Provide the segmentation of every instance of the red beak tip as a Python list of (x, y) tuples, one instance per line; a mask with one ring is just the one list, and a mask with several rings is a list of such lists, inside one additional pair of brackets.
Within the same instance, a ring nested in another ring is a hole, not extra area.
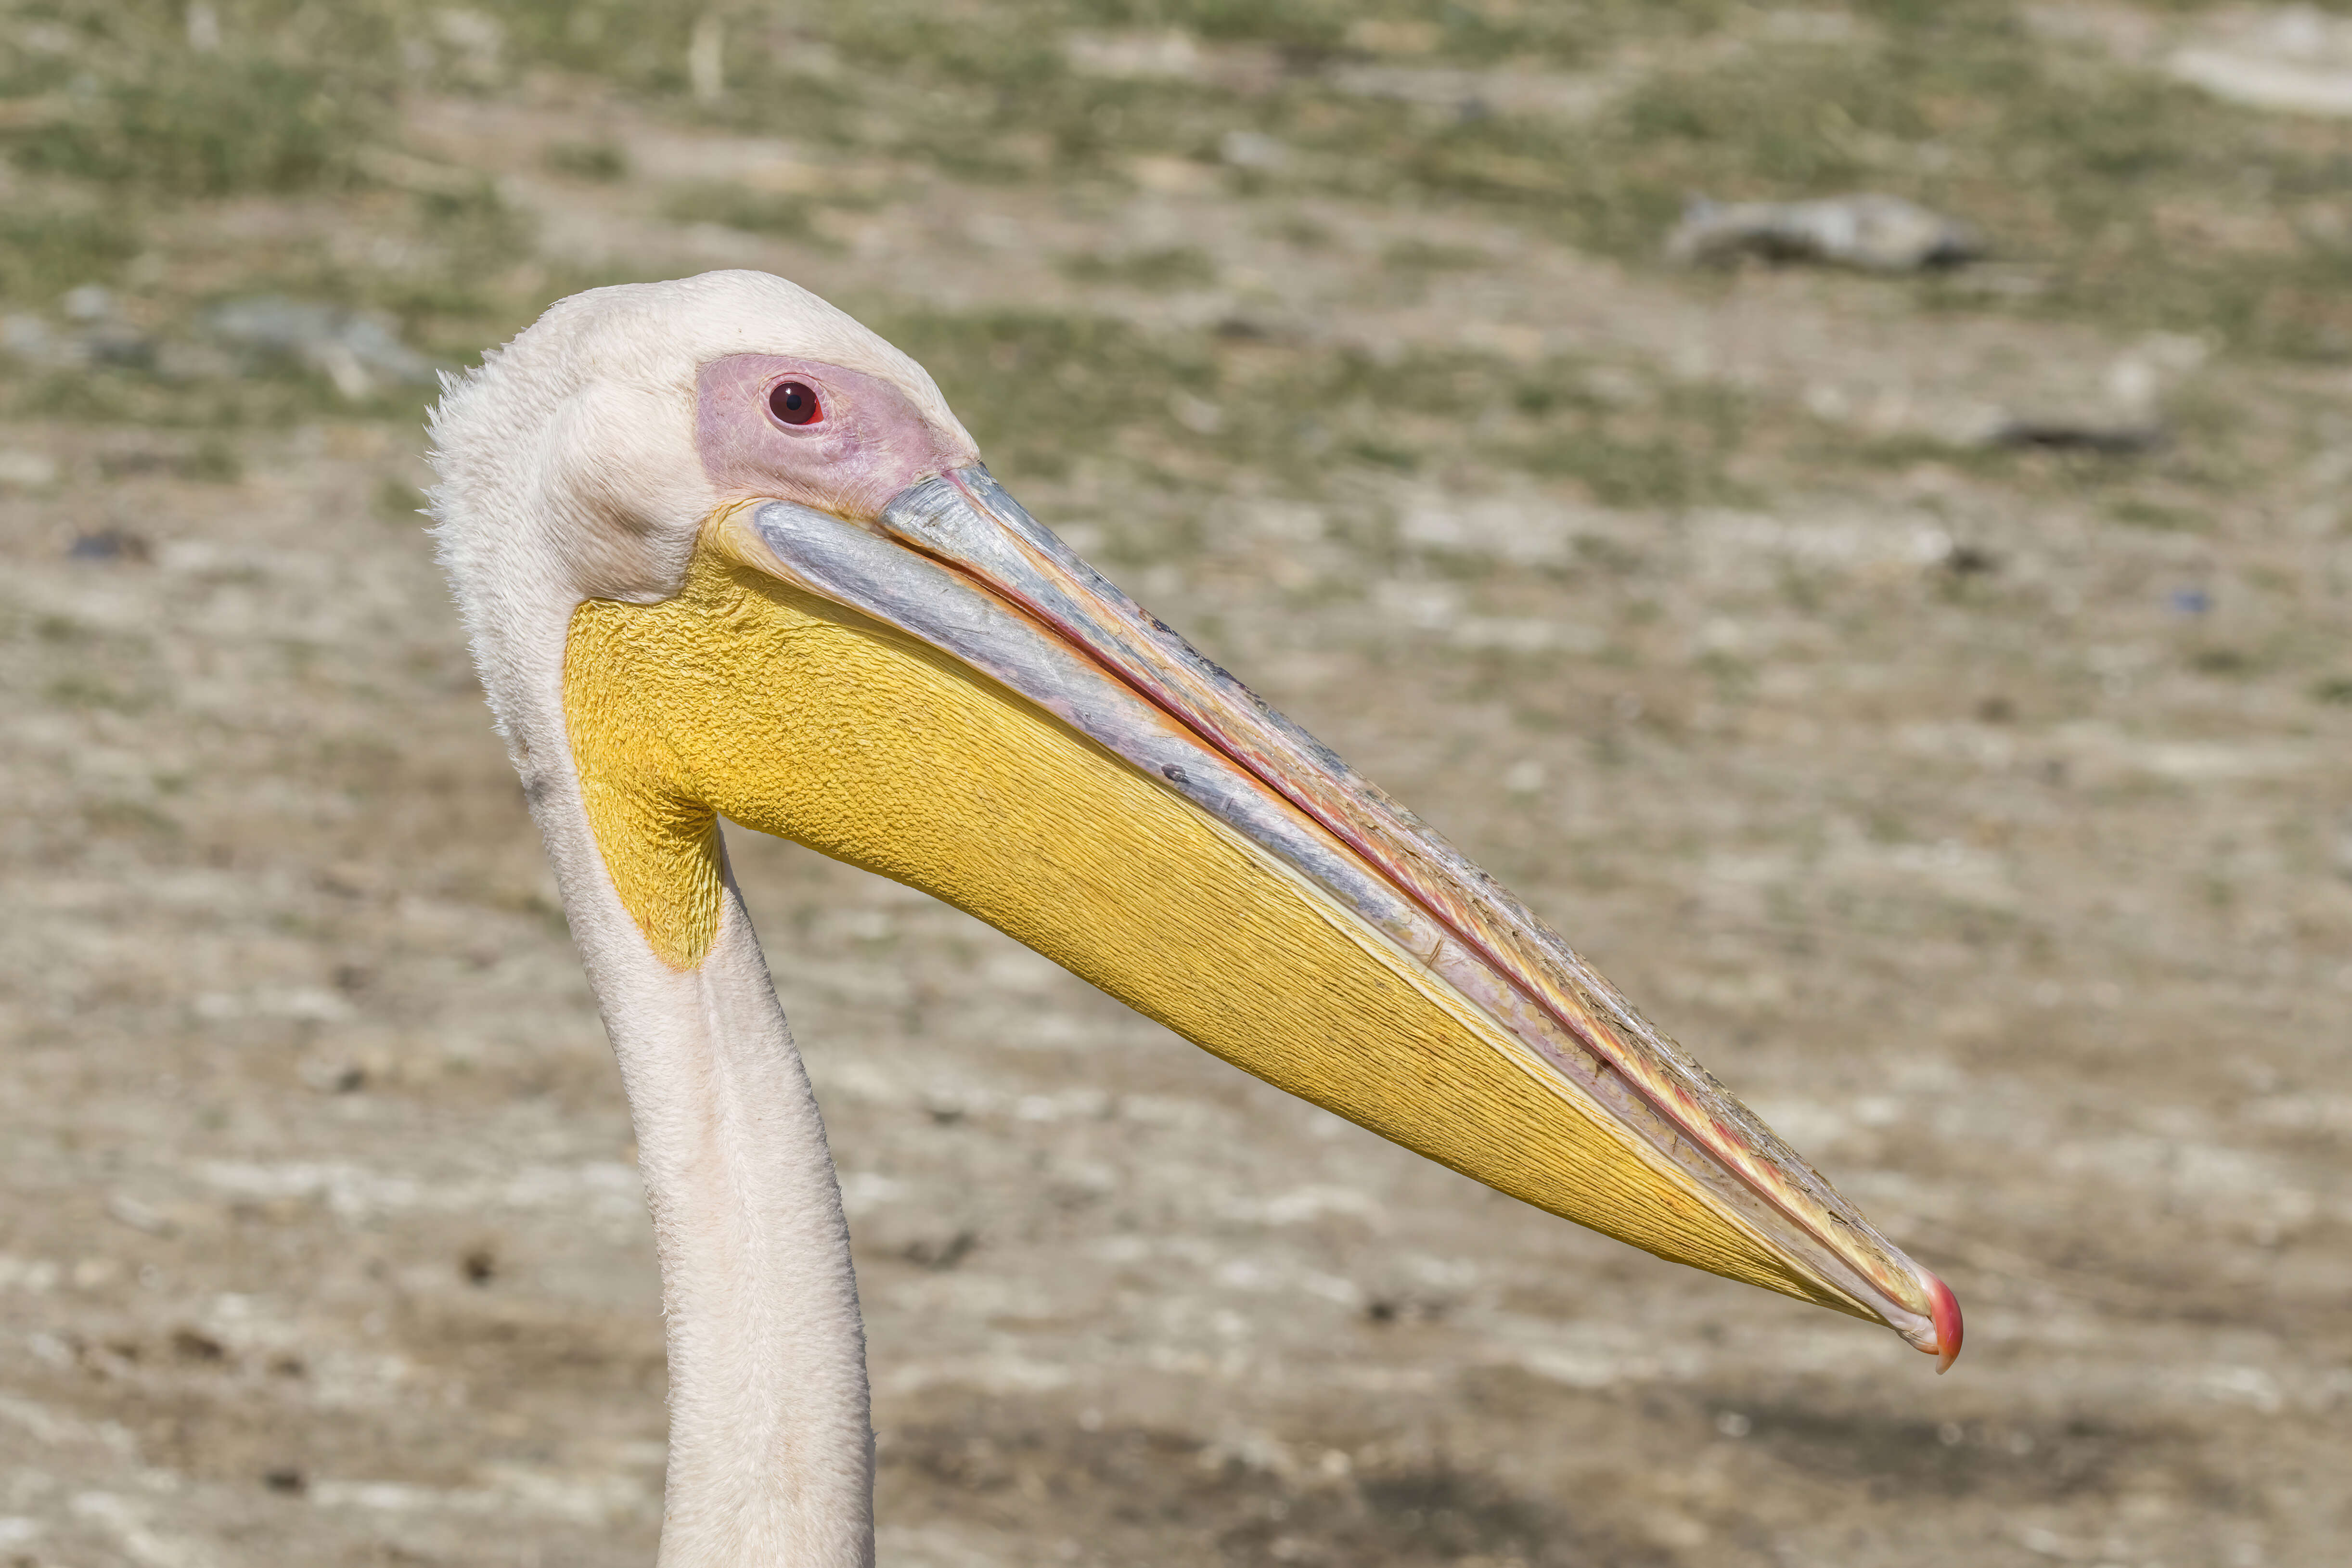
[(1950, 1289), (1937, 1278), (1929, 1274), (1926, 1279), (1930, 1303), (1932, 1320), (1937, 1332), (1937, 1346), (1931, 1352), (1938, 1357), (1937, 1374), (1941, 1375), (1949, 1370), (1960, 1352), (1963, 1337), (1963, 1322), (1959, 1305)]

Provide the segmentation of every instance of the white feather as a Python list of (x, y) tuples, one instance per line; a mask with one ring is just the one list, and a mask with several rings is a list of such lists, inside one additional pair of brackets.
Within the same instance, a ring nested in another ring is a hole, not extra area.
[(962, 431), (922, 368), (844, 313), (783, 279), (740, 271), (594, 290), (562, 300), (473, 373), (447, 383), (431, 424), (439, 483), (431, 495), (440, 556), (465, 618), (482, 682), (546, 843), (626, 1085), (661, 1260), (671, 1384), (670, 1457), (660, 1563), (667, 1568), (862, 1568), (872, 1563), (872, 1447), (863, 1334), (836, 1179), (807, 1081), (731, 876), (715, 950), (693, 973), (672, 971), (651, 952), (613, 889), (587, 822), (563, 725), (561, 682), (564, 639), (572, 611), (586, 597), (656, 602), (676, 592), (715, 495), (694, 446), (696, 373), (709, 361), (743, 352), (815, 359), (892, 382), (941, 430)]

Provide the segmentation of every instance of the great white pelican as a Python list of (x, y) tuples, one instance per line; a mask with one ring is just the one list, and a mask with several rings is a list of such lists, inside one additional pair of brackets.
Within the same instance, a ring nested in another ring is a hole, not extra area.
[(721, 816), (919, 889), (970, 912), (1233, 1065), (1507, 1194), (1664, 1258), (1884, 1324), (1947, 1368), (1961, 1345), (1956, 1301), (1680, 1047), (1651, 1026), (1533, 913), (1404, 809), (1114, 587), (1002, 490), (928, 374), (852, 318), (782, 279), (740, 270), (572, 296), (446, 389), (434, 417), (436, 535), (489, 700), (544, 839), (623, 1075), (659, 1251), (669, 1371), (670, 1447), (660, 1562), (671, 1568), (870, 1563), (873, 1447), (863, 1331), (840, 1195), (815, 1103), (734, 882), (717, 821)]

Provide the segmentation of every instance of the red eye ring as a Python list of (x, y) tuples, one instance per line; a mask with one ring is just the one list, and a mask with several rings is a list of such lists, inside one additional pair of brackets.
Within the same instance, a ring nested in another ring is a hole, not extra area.
[(768, 396), (768, 406), (772, 416), (782, 424), (798, 426), (819, 423), (824, 417), (822, 406), (815, 390), (804, 382), (786, 379), (772, 388)]

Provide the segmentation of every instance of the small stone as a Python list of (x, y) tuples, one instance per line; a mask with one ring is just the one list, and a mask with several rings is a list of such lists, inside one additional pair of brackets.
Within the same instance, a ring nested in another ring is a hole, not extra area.
[(1695, 196), (1665, 245), (1669, 258), (1682, 263), (1727, 262), (1750, 258), (1772, 262), (1814, 261), (1890, 274), (1956, 266), (1983, 255), (1984, 245), (1974, 228), (1897, 197), (1865, 193), (1819, 199), (1782, 203), (1722, 203)]
[(58, 469), (56, 461), (45, 454), (19, 449), (0, 449), (0, 485), (22, 488), (36, 488), (51, 484), (58, 477)]
[(343, 395), (354, 399), (365, 396), (383, 383), (428, 384), (436, 378), (433, 363), (399, 341), (395, 325), (388, 317), (320, 302), (298, 300), (280, 296), (258, 296), (229, 301), (213, 310), (206, 321), (215, 338), (257, 357), (291, 360), (327, 375)]
[(87, 323), (105, 321), (114, 313), (114, 299), (111, 291), (100, 285), (86, 284), (68, 291), (61, 299), (61, 309), (69, 320)]
[(70, 559), (81, 561), (117, 561), (145, 562), (152, 557), (150, 542), (142, 536), (125, 531), (110, 529), (79, 536), (68, 548), (68, 554)]
[(1262, 132), (1242, 130), (1226, 132), (1220, 142), (1220, 158), (1229, 166), (1257, 171), (1273, 171), (1282, 167), (1289, 161), (1290, 148), (1279, 139)]

